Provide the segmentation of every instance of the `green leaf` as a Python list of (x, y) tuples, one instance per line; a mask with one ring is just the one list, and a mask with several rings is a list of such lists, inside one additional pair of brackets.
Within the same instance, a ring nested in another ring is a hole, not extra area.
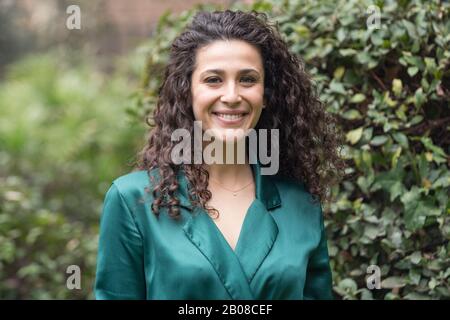
[(409, 147), (408, 139), (406, 135), (400, 132), (395, 132), (394, 134), (393, 132), (393, 137), (396, 142), (404, 149), (408, 149)]
[[(419, 285), (421, 277), (421, 273), (419, 272), (414, 269), (410, 269), (409, 274), (409, 280), (410, 284), (417, 285)], [(417, 261), (416, 259), (415, 261)], [(420, 255), (420, 252), (419, 253)]]
[(426, 215), (423, 209), (423, 206), (419, 206), (420, 200), (420, 191), (417, 186), (413, 186), (411, 190), (405, 193), (401, 198), (401, 200), (404, 205), (404, 218), (406, 227), (410, 230), (414, 231), (422, 227), (425, 223)]
[(430, 74), (433, 74), (437, 68), (436, 63), (434, 58), (426, 57), (424, 58), (426, 71)]
[(398, 147), (393, 154), (391, 160), (391, 167), (393, 168), (397, 166), (398, 160), (401, 154), (402, 148), (400, 147)]
[(401, 104), (399, 108), (395, 111), (396, 116), (401, 120), (404, 122), (407, 122), (407, 118), (405, 113), (407, 109), (406, 105), (405, 104)]
[(370, 193), (369, 189), (372, 184), (374, 180), (374, 179), (373, 175), (367, 177), (363, 176), (359, 176), (357, 180), (357, 184), (360, 188), (365, 194), (369, 194)]
[(397, 98), (401, 96), (402, 88), (402, 81), (399, 79), (393, 79), (392, 86), (392, 90)]
[(422, 88), (418, 88), (415, 93), (414, 99), (414, 103), (417, 108), (419, 108), (425, 103), (426, 99), (426, 95), (424, 95), (423, 90)]
[(333, 76), (335, 79), (340, 80), (341, 80), (345, 72), (345, 67), (341, 66), (339, 67), (334, 71)]
[(393, 276), (382, 280), (381, 285), (382, 288), (388, 289), (399, 288), (404, 287), (407, 283), (406, 279), (403, 277)]
[(375, 32), (371, 34), (370, 39), (373, 45), (374, 44), (376, 46), (381, 46), (383, 43), (383, 37), (377, 32)]
[(435, 278), (433, 278), (429, 281), (428, 285), (431, 290), (434, 290), (438, 283)]
[(407, 20), (404, 20), (403, 18), (402, 22), (405, 27), (406, 27), (408, 34), (411, 39), (413, 39), (417, 37), (417, 34), (416, 29), (414, 24)]
[(346, 37), (347, 33), (345, 29), (343, 28), (339, 28), (336, 33), (336, 37), (340, 43), (341, 42), (344, 41)]
[(17, 274), (19, 277), (20, 278), (31, 277), (35, 277), (41, 273), (43, 268), (37, 263), (34, 262), (21, 268), (19, 270)]
[(380, 136), (375, 136), (370, 142), (371, 145), (374, 146), (379, 146), (384, 144), (388, 139), (389, 138), (385, 135), (378, 135)]
[(394, 107), (398, 104), (397, 103), (395, 100), (391, 99), (390, 94), (390, 92), (388, 91), (386, 91), (383, 97), (383, 101), (390, 107)]
[(369, 224), (365, 226), (364, 233), (365, 236), (372, 240), (375, 240), (377, 237), (379, 233), (379, 228), (380, 227)]
[(418, 67), (412, 66), (414, 67), (410, 67), (407, 69), (407, 73), (412, 77), (417, 74), (418, 70), (419, 71)]
[(429, 296), (424, 294), (413, 292), (411, 292), (404, 296), (405, 301), (406, 300), (429, 300), (432, 298)]
[(366, 65), (368, 69), (371, 69), (377, 66), (378, 62), (373, 58), (369, 52), (363, 51), (361, 52), (359, 52), (356, 56), (357, 61), (361, 64), (364, 65)]
[(348, 278), (341, 280), (338, 285), (339, 288), (343, 291), (347, 293), (355, 293), (357, 290), (357, 286), (356, 282), (352, 279), (351, 278)]
[(329, 87), (331, 92), (340, 93), (338, 94), (346, 95), (347, 93), (342, 83), (341, 82), (337, 82), (333, 80), (330, 83)]
[(422, 256), (420, 251), (416, 251), (412, 254), (411, 254), (409, 258), (410, 258), (411, 263), (416, 264), (416, 265), (419, 264), (422, 259)]
[(339, 52), (342, 56), (346, 57), (347, 56), (351, 56), (356, 54), (357, 52), (356, 50), (349, 48), (351, 49), (340, 49)]
[(294, 26), (294, 28), (295, 32), (302, 38), (309, 38), (310, 36), (310, 31), (308, 27), (304, 25), (298, 25)]
[(373, 292), (371, 292), (367, 289), (363, 288), (362, 290), (361, 288), (361, 300), (372, 300), (374, 299), (372, 293)]
[(409, 124), (412, 126), (413, 125), (415, 125), (419, 123), (424, 119), (422, 115), (417, 115), (415, 116), (414, 116), (412, 120), (411, 120)]
[(354, 109), (350, 109), (342, 114), (342, 117), (345, 119), (350, 120), (361, 119), (362, 117), (359, 111)]
[(373, 133), (373, 127), (368, 127), (370, 128), (365, 128), (363, 132), (363, 139), (366, 141), (370, 141), (372, 139)]
[(396, 198), (404, 193), (405, 189), (405, 188), (402, 182), (401, 181), (397, 181), (393, 183), (390, 188), (390, 201), (393, 202)]
[(420, 70), (424, 70), (425, 69), (425, 65), (421, 57), (417, 56), (408, 55), (404, 55), (403, 58), (409, 65), (414, 66), (420, 69)]
[(421, 137), (420, 140), (425, 147), (426, 149), (430, 150), (433, 154), (433, 160), (437, 163), (443, 163), (447, 161), (447, 156), (443, 149), (440, 147), (433, 144), (432, 140), (428, 137)]
[(355, 144), (359, 141), (362, 135), (363, 131), (363, 127), (359, 127), (359, 128), (349, 131), (346, 135), (346, 139), (352, 144), (354, 145)]
[(356, 94), (351, 98), (350, 103), (359, 103), (365, 100), (366, 98), (367, 97), (363, 94), (359, 93), (357, 94)]
[(435, 181), (434, 181), (432, 186), (434, 189), (439, 188), (446, 188), (450, 186), (450, 173), (449, 175), (447, 171), (447, 174), (444, 176), (440, 177)]

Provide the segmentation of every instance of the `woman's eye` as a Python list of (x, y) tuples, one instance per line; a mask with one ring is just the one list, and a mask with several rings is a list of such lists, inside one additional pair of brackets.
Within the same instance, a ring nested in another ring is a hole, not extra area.
[[(205, 81), (207, 83), (213, 84), (217, 84), (221, 82), (221, 79), (217, 77), (208, 77), (210, 78), (206, 78)], [(241, 82), (248, 83), (254, 83), (257, 81), (256, 78), (250, 76), (246, 76), (241, 78)]]
[(243, 82), (252, 83), (256, 82), (256, 79), (253, 77), (244, 77), (241, 79)]
[(216, 83), (220, 82), (220, 79), (216, 77), (210, 77), (209, 79), (208, 77), (205, 81), (208, 83)]

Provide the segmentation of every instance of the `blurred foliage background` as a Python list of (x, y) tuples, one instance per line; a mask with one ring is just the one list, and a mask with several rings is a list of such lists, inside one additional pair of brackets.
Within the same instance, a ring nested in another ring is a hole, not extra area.
[[(342, 153), (348, 164), (347, 177), (331, 191), (337, 201), (324, 206), (336, 299), (450, 299), (450, 206), (449, 201), (450, 171), (450, 6), (447, 1), (429, 0), (368, 1), (364, 0), (264, 0), (260, 1), (232, 1), (231, 9), (265, 11), (278, 25), (291, 50), (303, 58), (329, 111), (337, 115), (348, 139)], [(105, 63), (92, 48), (75, 49), (86, 41), (82, 36), (58, 41), (57, 45), (44, 45), (32, 55), (20, 55), (32, 42), (26, 40), (28, 35), (8, 36), (15, 54), (3, 54), (7, 35), (19, 32), (12, 25), (13, 19), (0, 19), (7, 31), (1, 41), (0, 118), (0, 298), (21, 299), (92, 299), (99, 217), (104, 195), (112, 179), (129, 171), (136, 152), (143, 144), (146, 130), (143, 118), (154, 108), (163, 70), (171, 42), (197, 10), (224, 9), (216, 5), (200, 5), (179, 14), (163, 14), (153, 33), (134, 49)], [(65, 286), (67, 265), (78, 264), (82, 271), (82, 290), (68, 290)], [(369, 290), (366, 284), (369, 265), (378, 265), (381, 271), (381, 289)], [(91, 15), (97, 15), (102, 6), (90, 8)], [(97, 21), (97, 25), (106, 26), (107, 22)]]
[(72, 64), (56, 53), (48, 52), (27, 57), (9, 67), (5, 77), (0, 85), (0, 270), (0, 295), (9, 298), (64, 298), (73, 294), (65, 288), (65, 268), (71, 264), (79, 265), (87, 282), (82, 287), (87, 289), (93, 277), (99, 214), (105, 192), (113, 177), (127, 172), (127, 165), (131, 163), (135, 152), (144, 135), (143, 126), (130, 125), (125, 110), (128, 96), (136, 87), (127, 81), (127, 76), (118, 72), (107, 76), (97, 71), (89, 60)]

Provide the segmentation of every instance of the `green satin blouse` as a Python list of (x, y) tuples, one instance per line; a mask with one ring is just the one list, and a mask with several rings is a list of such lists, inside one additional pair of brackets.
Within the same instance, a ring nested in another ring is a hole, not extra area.
[(235, 250), (231, 248), (210, 216), (203, 209), (196, 209), (193, 214), (188, 210), (190, 203), (188, 196), (187, 180), (181, 172), (178, 177), (180, 187), (177, 195), (180, 201), (182, 219), (178, 221), (171, 219), (165, 210), (161, 210), (158, 219), (151, 211), (152, 196), (143, 190), (151, 184), (146, 170), (132, 172), (116, 179), (106, 194), (100, 224), (100, 231), (95, 286), (95, 299), (156, 299), (160, 300), (213, 299), (268, 299), (332, 299), (332, 280), (321, 206), (310, 202), (311, 196), (301, 184), (274, 176), (260, 175), (260, 164), (254, 164), (252, 170), (255, 179), (256, 197), (246, 213)]

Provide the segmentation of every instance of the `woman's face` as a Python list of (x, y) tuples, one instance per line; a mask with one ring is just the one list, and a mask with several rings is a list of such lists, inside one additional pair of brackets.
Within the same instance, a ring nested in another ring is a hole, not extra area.
[(261, 56), (258, 49), (244, 41), (236, 40), (225, 41), (220, 40), (198, 49), (196, 55), (196, 65), (191, 80), (191, 90), (193, 102), (193, 111), (196, 121), (202, 121), (202, 130), (211, 129), (222, 138), (228, 139), (229, 133), (236, 131), (226, 129), (243, 129), (244, 132), (255, 127), (260, 117), (263, 106), (264, 84), (264, 70)]

